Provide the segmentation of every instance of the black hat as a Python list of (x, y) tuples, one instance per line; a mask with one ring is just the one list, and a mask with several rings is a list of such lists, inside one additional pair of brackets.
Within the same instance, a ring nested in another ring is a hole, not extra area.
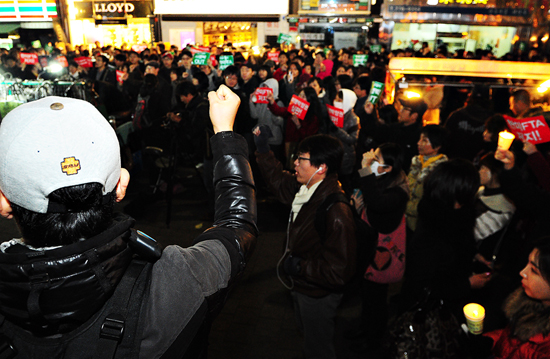
[(257, 71), (257, 66), (249, 61), (245, 61), (247, 62), (242, 63), (241, 67), (245, 67), (249, 68), (253, 71)]
[(418, 113), (419, 117), (422, 117), (428, 108), (427, 104), (426, 104), (422, 98), (411, 98), (409, 99), (399, 99), (400, 103), (405, 107), (411, 109), (411, 113)]

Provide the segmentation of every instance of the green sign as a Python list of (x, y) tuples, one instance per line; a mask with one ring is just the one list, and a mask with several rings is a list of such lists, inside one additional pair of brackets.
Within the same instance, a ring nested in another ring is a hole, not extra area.
[(210, 53), (204, 52), (198, 52), (200, 53), (195, 53), (192, 60), (192, 65), (208, 65), (208, 61), (210, 57)]
[(219, 68), (220, 70), (224, 70), (229, 66), (234, 65), (234, 59), (233, 55), (221, 55), (219, 58)]
[(372, 45), (371, 47), (371, 51), (374, 53), (381, 53), (381, 45), (377, 44), (379, 45)]
[(280, 44), (285, 42), (289, 44), (292, 42), (292, 36), (288, 34), (280, 33), (278, 37), (277, 43), (278, 42)]
[(383, 90), (384, 86), (384, 84), (376, 81), (373, 81), (368, 99), (368, 101), (372, 103), (373, 105), (377, 103), (379, 100)]
[(368, 55), (364, 54), (360, 54), (358, 55), (353, 55), (353, 66), (355, 67), (362, 66), (360, 65), (365, 66), (368, 60)]

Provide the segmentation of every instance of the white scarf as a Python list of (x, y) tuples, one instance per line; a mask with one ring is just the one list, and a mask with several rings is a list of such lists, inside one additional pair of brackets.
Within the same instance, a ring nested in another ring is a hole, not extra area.
[(303, 204), (308, 202), (315, 191), (322, 181), (322, 180), (313, 185), (308, 189), (306, 185), (302, 185), (300, 189), (297, 194), (296, 194), (292, 204), (292, 216), (293, 214), (292, 220), (295, 220)]

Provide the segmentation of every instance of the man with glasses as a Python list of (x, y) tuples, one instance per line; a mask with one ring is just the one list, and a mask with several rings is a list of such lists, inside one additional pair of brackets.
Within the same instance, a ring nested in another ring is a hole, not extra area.
[[(303, 352), (305, 358), (336, 358), (334, 343), (334, 321), (342, 296), (342, 288), (351, 278), (355, 270), (356, 245), (354, 220), (349, 204), (334, 201), (330, 207), (323, 205), (328, 196), (344, 193), (336, 175), (341, 164), (344, 151), (341, 142), (336, 138), (326, 135), (316, 135), (308, 137), (300, 143), (294, 163), (295, 174), (283, 170), (283, 166), (269, 149), (268, 140), (270, 134), (269, 127), (262, 126), (254, 130), (257, 147), (256, 159), (264, 180), (270, 190), (283, 203), (291, 206), (286, 242), (285, 252), (277, 267), (278, 276), (286, 273), (286, 280), (281, 279), (284, 286), (291, 290), (298, 325), (304, 336)], [(321, 232), (316, 224), (317, 213), (323, 211), (327, 230)]]

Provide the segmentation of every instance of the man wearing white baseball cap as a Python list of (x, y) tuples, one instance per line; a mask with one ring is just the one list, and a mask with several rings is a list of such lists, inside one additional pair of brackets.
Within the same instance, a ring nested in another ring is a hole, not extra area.
[(0, 125), (0, 215), (15, 219), (23, 237), (0, 243), (0, 358), (205, 358), (210, 322), (224, 302), (226, 290), (241, 271), (253, 247), (257, 234), (254, 184), (248, 161), (246, 141), (231, 130), (240, 100), (227, 88), (223, 86), (209, 94), (211, 118), (216, 135), (211, 138), (214, 157), (214, 184), (216, 188), (216, 214), (214, 226), (196, 238), (192, 247), (168, 246), (162, 251), (153, 239), (133, 229), (134, 220), (122, 214), (113, 214), (113, 204), (124, 197), (129, 180), (129, 173), (120, 167), (119, 143), (113, 130), (95, 107), (84, 101), (59, 97), (49, 97), (20, 106), (8, 114)]

